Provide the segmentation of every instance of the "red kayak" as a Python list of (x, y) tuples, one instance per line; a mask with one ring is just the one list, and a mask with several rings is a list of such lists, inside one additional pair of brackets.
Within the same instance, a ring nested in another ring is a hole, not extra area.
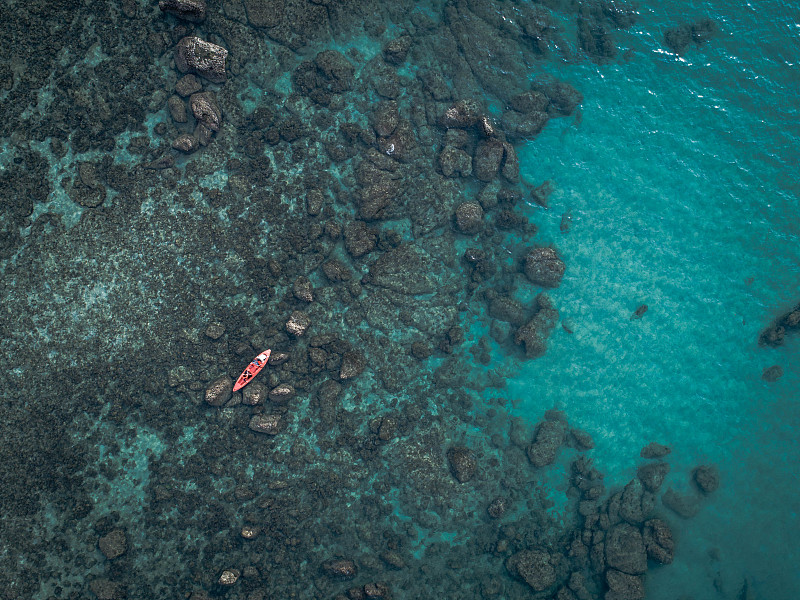
[(234, 393), (249, 383), (266, 365), (269, 359), (271, 352), (270, 348), (256, 356), (253, 360), (242, 373), (237, 380), (233, 388)]

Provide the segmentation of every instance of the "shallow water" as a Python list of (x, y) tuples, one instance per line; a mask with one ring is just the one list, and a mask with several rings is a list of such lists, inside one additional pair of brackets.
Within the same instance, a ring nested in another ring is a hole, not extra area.
[[(354, 21), (330, 8), (318, 38), (302, 46), (250, 26), (243, 3), (208, 4), (210, 16), (196, 33), (231, 47), (229, 81), (214, 89), (225, 109), (223, 126), (210, 145), (187, 157), (168, 148), (172, 138), (189, 127), (174, 123), (165, 105), (178, 77), (168, 47), (187, 31), (149, 3), (81, 7), (81, 19), (47, 21), (47, 10), (10, 3), (2, 14), (20, 27), (42, 19), (65, 40), (43, 42), (43, 55), (59, 57), (23, 103), (18, 99), (24, 55), (7, 62), (14, 84), (0, 90), (27, 124), (3, 129), (0, 158), (8, 198), (30, 207), (4, 209), (3, 310), (2, 368), (4, 436), (1, 446), (5, 491), (0, 593), (41, 599), (99, 596), (98, 581), (120, 582), (131, 598), (228, 593), (231, 598), (328, 597), (383, 580), (397, 597), (530, 597), (531, 590), (507, 560), (534, 547), (562, 554), (581, 525), (569, 476), (575, 449), (562, 449), (554, 465), (535, 471), (524, 454), (546, 409), (556, 408), (594, 439), (593, 459), (610, 494), (636, 476), (640, 449), (653, 440), (672, 446), (666, 487), (694, 496), (689, 473), (700, 463), (717, 466), (721, 489), (701, 499), (697, 516), (683, 520), (656, 500), (654, 515), (667, 521), (677, 543), (673, 565), (649, 565), (644, 581), (647, 598), (738, 598), (745, 582), (755, 598), (793, 598), (800, 586), (796, 489), (800, 335), (777, 348), (758, 347), (759, 331), (798, 302), (800, 291), (800, 188), (794, 175), (800, 160), (796, 3), (747, 4), (651, 2), (639, 7), (635, 25), (610, 34), (619, 51), (613, 60), (592, 61), (575, 46), (575, 7), (555, 5), (551, 15), (563, 35), (543, 58), (516, 42), (514, 19), (527, 4), (456, 2), (480, 36), (505, 30), (469, 68), (450, 42), (452, 15), (441, 5), (358, 7), (370, 17)], [(451, 216), (459, 202), (476, 198), (484, 184), (471, 177), (444, 179), (436, 168), (443, 132), (436, 120), (455, 99), (481, 98), (489, 115), (500, 117), (508, 87), (523, 89), (548, 77), (571, 83), (584, 97), (575, 114), (550, 120), (539, 135), (516, 144), (522, 184), (495, 179), (525, 194), (513, 209), (539, 228), (536, 237), (496, 230), (493, 208), (480, 235), (454, 233)], [(385, 220), (367, 221), (381, 241), (359, 257), (326, 226), (358, 219), (358, 165), (372, 146), (342, 131), (348, 122), (370, 129), (380, 97), (371, 76), (385, 44), (404, 30), (413, 33), (412, 51), (398, 68), (400, 115), (410, 123), (420, 152), (393, 164), (402, 193)], [(555, 246), (567, 265), (560, 287), (547, 291), (561, 315), (544, 356), (528, 361), (514, 343), (500, 343), (482, 293), (493, 289), (530, 305), (539, 291), (518, 270), (521, 255), (533, 244)], [(203, 394), (220, 375), (233, 376), (267, 344), (290, 355), (285, 367), (270, 368), (260, 380), (298, 388), (289, 404), (265, 403), (286, 421), (275, 438), (249, 431), (250, 406), (208, 406)], [(355, 82), (326, 108), (297, 93), (293, 71), (324, 49), (336, 49), (354, 65)], [(78, 138), (104, 111), (89, 99), (108, 98), (144, 72), (137, 81), (144, 99), (104, 122), (106, 146)], [(663, 46), (666, 29), (707, 16), (720, 26), (714, 38), (677, 56)], [(378, 284), (370, 275), (400, 241), (425, 249), (423, 269)], [(94, 185), (79, 163), (93, 162), (107, 194), (100, 208), (79, 207), (74, 189)], [(446, 452), (462, 445), (473, 451), (479, 468), (473, 480), (459, 484)], [(460, 257), (472, 246), (485, 251), (496, 269), (469, 288), (472, 270)], [(105, 558), (97, 540), (115, 528), (125, 531), (128, 549), (121, 558)], [(285, 324), (294, 309), (311, 313), (310, 336), (287, 336)], [(359, 575), (341, 580), (326, 571), (325, 561), (339, 557), (355, 561)], [(434, 102), (428, 75), (441, 64), (453, 94)], [(346, 381), (338, 367), (351, 350), (366, 360), (364, 372)], [(338, 283), (319, 267), (332, 257), (344, 262), (353, 279)], [(297, 275), (307, 276), (316, 294), (311, 306), (292, 295)], [(552, 181), (547, 210), (530, 200), (529, 188)], [(216, 579), (228, 567), (246, 571), (237, 586), (222, 589)], [(503, 519), (487, 518), (487, 505), (500, 495), (511, 505)], [(306, 211), (312, 189), (325, 195), (322, 216)], [(592, 569), (561, 557), (557, 577)], [(274, 123), (256, 126), (253, 110), (274, 110)], [(166, 154), (175, 162), (163, 171), (142, 166)], [(341, 394), (327, 401), (321, 387), (341, 380)], [(784, 375), (768, 384), (761, 372), (777, 363)], [(261, 529), (253, 542), (240, 535), (244, 523)], [(596, 598), (606, 592), (604, 575), (594, 572)], [(506, 24), (487, 26), (492, 13), (509, 15)], [(225, 325), (222, 338), (205, 333), (216, 321)], [(353, 155), (332, 161), (337, 143)], [(306, 129), (293, 140), (292, 118)], [(404, 285), (421, 289), (415, 296), (398, 292)], [(385, 556), (396, 550), (404, 565)]]

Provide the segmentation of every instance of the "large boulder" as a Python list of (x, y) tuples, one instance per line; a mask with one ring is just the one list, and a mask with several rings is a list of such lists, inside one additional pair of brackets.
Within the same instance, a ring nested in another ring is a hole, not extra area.
[(465, 483), (474, 477), (477, 469), (477, 462), (474, 454), (469, 448), (463, 447), (452, 447), (447, 452), (447, 457), (450, 469), (453, 474), (460, 483)]
[(541, 247), (529, 250), (525, 256), (524, 261), (524, 272), (527, 278), (533, 283), (540, 286), (553, 288), (559, 285), (565, 271), (565, 265), (553, 248), (547, 247)]
[(231, 399), (234, 382), (229, 376), (223, 375), (216, 379), (206, 388), (205, 395), (205, 402), (211, 406), (218, 407), (223, 405)]
[(558, 449), (564, 441), (567, 427), (567, 423), (563, 419), (557, 418), (548, 418), (538, 425), (533, 442), (527, 448), (527, 455), (532, 465), (537, 468), (552, 464), (555, 460)]
[(662, 564), (668, 564), (672, 563), (674, 555), (674, 543), (671, 530), (665, 522), (659, 519), (652, 519), (645, 522), (643, 530), (643, 540), (647, 554), (649, 559)]
[(538, 310), (531, 320), (517, 330), (514, 339), (515, 343), (524, 347), (527, 358), (537, 358), (545, 353), (547, 346), (547, 340), (558, 321), (558, 313), (549, 297), (545, 294), (540, 294), (537, 298)]
[(480, 232), (483, 227), (483, 210), (481, 206), (478, 202), (470, 201), (461, 203), (457, 208), (455, 215), (455, 224), (459, 232), (470, 235)]
[(638, 468), (637, 476), (644, 486), (650, 492), (657, 492), (663, 483), (666, 476), (670, 469), (669, 464), (662, 462), (655, 462), (646, 464)]
[(214, 83), (223, 83), (227, 80), (226, 69), (226, 60), (228, 51), (224, 48), (194, 36), (186, 36), (179, 41), (176, 48), (174, 58), (177, 69), (182, 73), (190, 73), (198, 75)]
[(200, 22), (204, 20), (206, 15), (206, 5), (205, 0), (159, 0), (159, 8), (163, 11), (169, 13), (183, 20), (194, 23)]
[(511, 574), (523, 580), (536, 592), (541, 592), (556, 584), (556, 572), (554, 567), (551, 563), (551, 555), (546, 550), (524, 550), (513, 555), (506, 561), (506, 567)]
[(623, 522), (614, 526), (609, 532), (605, 542), (606, 564), (610, 567), (632, 575), (644, 574), (647, 568), (647, 555), (644, 542), (640, 531), (631, 525)]
[(692, 479), (699, 490), (705, 494), (710, 494), (718, 489), (720, 482), (718, 470), (714, 466), (706, 465), (701, 465), (692, 470)]

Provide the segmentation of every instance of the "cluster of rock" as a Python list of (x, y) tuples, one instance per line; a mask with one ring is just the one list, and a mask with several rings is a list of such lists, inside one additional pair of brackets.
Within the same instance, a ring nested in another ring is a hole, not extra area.
[[(210, 143), (214, 134), (218, 132), (222, 123), (222, 111), (214, 91), (203, 88), (203, 80), (215, 84), (223, 84), (227, 81), (226, 63), (228, 51), (222, 47), (192, 35), (181, 38), (174, 50), (174, 61), (176, 69), (183, 75), (175, 85), (174, 94), (168, 98), (167, 107), (175, 126), (192, 129), (179, 134), (172, 142), (172, 148), (188, 154)], [(205, 0), (160, 0), (159, 5), (160, 9), (182, 20), (193, 23), (203, 22), (206, 15)]]
[[(669, 472), (669, 465), (661, 459), (671, 452), (669, 448), (653, 442), (640, 452), (648, 462), (640, 466), (635, 477), (623, 489), (614, 491), (607, 497), (602, 475), (582, 453), (571, 464), (570, 495), (578, 497), (577, 510), (580, 517), (580, 527), (572, 533), (562, 554), (548, 545), (531, 546), (516, 552), (506, 559), (506, 567), (510, 574), (523, 581), (536, 593), (558, 598), (588, 600), (602, 595), (606, 600), (640, 600), (644, 598), (644, 578), (650, 564), (668, 565), (673, 561), (675, 544), (670, 527), (658, 514), (656, 497)], [(554, 464), (559, 449), (566, 445), (585, 451), (593, 446), (591, 439), (583, 431), (570, 429), (562, 413), (551, 409), (537, 428), (526, 450), (531, 465), (538, 469)], [(703, 495), (712, 493), (719, 486), (719, 477), (714, 467), (703, 465), (692, 470), (692, 482)], [(661, 498), (665, 506), (684, 517), (691, 516), (670, 502), (671, 490)], [(492, 515), (494, 502), (489, 509)]]
[(759, 345), (775, 347), (783, 344), (786, 334), (800, 331), (800, 303), (791, 309), (778, 317), (778, 318), (760, 332), (758, 340)]
[(593, 60), (600, 62), (606, 61), (615, 57), (617, 53), (616, 45), (611, 34), (612, 29), (628, 29), (635, 23), (638, 12), (634, 5), (614, 0), (592, 3), (581, 3), (577, 18), (578, 45)]
[(690, 23), (685, 23), (673, 28), (666, 30), (664, 36), (664, 44), (673, 52), (679, 55), (683, 55), (691, 44), (698, 46), (704, 44), (712, 39), (719, 29), (717, 22), (709, 18), (705, 18), (698, 21)]

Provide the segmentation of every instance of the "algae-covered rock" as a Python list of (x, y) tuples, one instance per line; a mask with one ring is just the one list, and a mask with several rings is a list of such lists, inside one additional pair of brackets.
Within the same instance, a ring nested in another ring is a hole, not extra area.
[(452, 447), (447, 452), (447, 457), (451, 471), (456, 478), (461, 483), (465, 483), (474, 477), (477, 469), (477, 461), (474, 454), (469, 448), (463, 447)]
[(211, 406), (218, 407), (223, 405), (231, 399), (234, 382), (229, 376), (223, 375), (216, 379), (206, 388), (205, 395), (205, 402)]
[(178, 42), (175, 52), (175, 63), (178, 70), (182, 73), (189, 73), (201, 76), (213, 83), (223, 83), (227, 80), (226, 67), (226, 62), (228, 51), (222, 47), (193, 36), (186, 36)]

